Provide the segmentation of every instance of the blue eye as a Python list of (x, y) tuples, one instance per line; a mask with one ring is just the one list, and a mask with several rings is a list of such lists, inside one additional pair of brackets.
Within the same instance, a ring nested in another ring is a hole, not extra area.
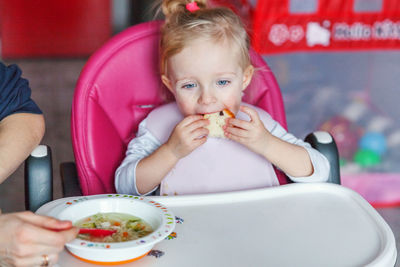
[(219, 80), (217, 83), (217, 85), (221, 86), (225, 86), (229, 84), (231, 82), (227, 80)]
[(186, 84), (181, 87), (185, 89), (190, 89), (196, 87), (196, 84), (192, 83), (188, 83), (190, 84)]

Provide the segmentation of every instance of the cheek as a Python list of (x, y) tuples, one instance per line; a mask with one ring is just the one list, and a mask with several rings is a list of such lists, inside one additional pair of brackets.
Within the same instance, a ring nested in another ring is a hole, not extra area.
[(175, 99), (180, 110), (183, 115), (186, 116), (195, 114), (194, 107), (195, 106), (192, 98), (188, 97), (180, 96), (181, 95), (176, 95)]
[(225, 98), (224, 105), (235, 114), (238, 112), (240, 107), (241, 103), (242, 94), (240, 93), (243, 91), (235, 91), (235, 92), (231, 94)]

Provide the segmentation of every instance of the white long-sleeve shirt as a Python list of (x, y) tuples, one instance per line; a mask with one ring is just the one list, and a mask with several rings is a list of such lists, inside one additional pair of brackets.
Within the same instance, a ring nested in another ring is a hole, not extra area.
[[(131, 140), (128, 146), (125, 159), (123, 161), (116, 171), (115, 178), (115, 186), (118, 193), (140, 195), (136, 186), (136, 167), (140, 160), (150, 155), (162, 145), (162, 143), (148, 128), (147, 124), (148, 118), (146, 118), (139, 124), (137, 136)], [(304, 147), (308, 152), (314, 171), (309, 177), (294, 177), (287, 175), (293, 182), (324, 182), (328, 180), (330, 167), (328, 160), (321, 153), (314, 149), (307, 143), (297, 138), (293, 135), (289, 133), (277, 122), (270, 117), (268, 113), (253, 106), (249, 105), (260, 113), (265, 113), (264, 116), (268, 121), (264, 123), (271, 134), (289, 143), (298, 145)], [(158, 188), (155, 188), (144, 195), (150, 194)], [(278, 183), (271, 182), (270, 185), (278, 185)], [(243, 113), (238, 115), (243, 117)]]

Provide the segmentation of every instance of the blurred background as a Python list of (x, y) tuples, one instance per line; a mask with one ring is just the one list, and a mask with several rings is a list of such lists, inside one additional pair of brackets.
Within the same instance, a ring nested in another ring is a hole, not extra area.
[[(312, 131), (323, 130), (331, 132), (337, 143), (340, 155), (342, 184), (360, 192), (375, 207), (400, 205), (400, 111), (398, 107), (400, 80), (400, 7), (396, 1), (382, 0), (289, 0), (285, 1), (273, 0), (216, 0), (212, 2), (233, 8), (244, 20), (252, 37), (253, 47), (260, 52), (274, 73), (282, 90), (287, 116), (289, 131), (302, 138)], [(159, 1), (143, 0), (75, 0), (63, 1), (41, 0), (34, 1), (18, 0), (0, 0), (0, 59), (7, 64), (18, 64), (23, 72), (23, 77), (29, 80), (33, 98), (43, 110), (46, 121), (46, 133), (42, 143), (51, 146), (53, 154), (54, 198), (61, 198), (59, 163), (74, 160), (70, 135), (70, 113), (75, 84), (88, 57), (114, 35), (135, 24), (157, 18), (155, 4)], [(4, 212), (24, 210), (24, 190), (23, 165), (0, 186), (0, 207)], [(351, 11), (344, 14), (343, 7)]]
[[(155, 18), (154, 1), (138, 0), (79, 0), (63, 1), (41, 0), (36, 1), (16, 0), (0, 0), (0, 58), (6, 65), (13, 64), (19, 65), (23, 72), (22, 77), (28, 79), (32, 92), (32, 97), (42, 110), (46, 121), (46, 132), (42, 143), (51, 146), (53, 157), (54, 189), (54, 198), (62, 197), (59, 166), (60, 162), (74, 161), (70, 131), (70, 114), (74, 88), (80, 73), (89, 56), (109, 39), (116, 34), (132, 25)], [(24, 167), (22, 166), (0, 186), (0, 209), (4, 212), (25, 210), (24, 197)]]

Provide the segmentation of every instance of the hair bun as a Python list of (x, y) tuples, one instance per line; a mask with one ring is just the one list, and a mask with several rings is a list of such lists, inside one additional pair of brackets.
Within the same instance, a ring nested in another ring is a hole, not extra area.
[[(194, 1), (190, 0), (163, 0), (162, 7), (162, 11), (164, 14), (166, 18), (170, 16), (172, 15), (170, 14), (185, 12), (187, 11), (186, 6), (189, 3)], [(195, 1), (200, 9), (202, 8), (206, 8), (207, 4), (207, 0), (198, 0), (196, 1)]]

